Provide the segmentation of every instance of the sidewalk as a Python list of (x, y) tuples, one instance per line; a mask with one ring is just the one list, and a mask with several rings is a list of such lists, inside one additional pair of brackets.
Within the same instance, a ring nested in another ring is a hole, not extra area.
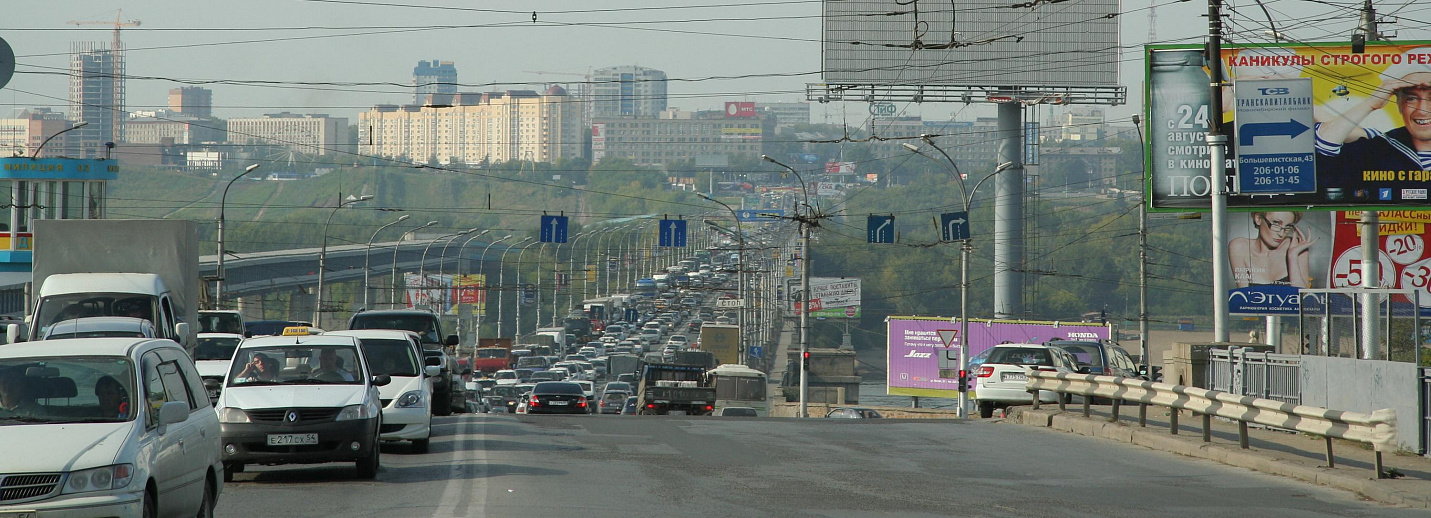
[(1055, 406), (1035, 410), (1026, 406), (1009, 408), (1004, 422), (1052, 429), (1094, 437), (1098, 437), (1297, 479), (1307, 482), (1355, 492), (1365, 498), (1387, 504), (1431, 509), (1431, 459), (1411, 453), (1385, 452), (1382, 463), (1388, 472), (1401, 474), (1401, 478), (1376, 480), (1374, 470), (1374, 454), (1368, 445), (1338, 440), (1334, 441), (1335, 468), (1326, 467), (1324, 438), (1249, 426), (1249, 450), (1238, 448), (1238, 423), (1214, 418), (1212, 422), (1212, 443), (1202, 443), (1201, 417), (1185, 412), (1179, 420), (1179, 435), (1169, 433), (1169, 408), (1150, 406), (1146, 429), (1138, 426), (1138, 405), (1122, 406), (1118, 423), (1109, 422), (1110, 406), (1093, 406), (1090, 418), (1083, 418), (1081, 404), (1061, 411)]

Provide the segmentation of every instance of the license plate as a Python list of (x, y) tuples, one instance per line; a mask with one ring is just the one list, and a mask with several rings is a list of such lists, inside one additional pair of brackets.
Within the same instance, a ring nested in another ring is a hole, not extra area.
[(318, 434), (314, 433), (307, 434), (271, 434), (267, 435), (267, 445), (272, 446), (303, 445), (314, 445), (318, 444)]
[(37, 512), (33, 511), (22, 511), (20, 512), (0, 512), (0, 518), (34, 518), (37, 516)]
[(569, 402), (568, 401), (558, 400), (553, 400), (555, 401), (550, 401), (549, 404), (556, 406), (565, 406), (569, 404)]
[(708, 403), (704, 401), (703, 401), (693, 401), (693, 404), (700, 405), (704, 405)]
[(686, 415), (686, 412), (682, 410), (673, 410), (668, 412), (668, 415)]
[(1007, 373), (1002, 373), (1001, 378), (1002, 381), (1027, 381), (1027, 376), (1025, 373), (1005, 372)]

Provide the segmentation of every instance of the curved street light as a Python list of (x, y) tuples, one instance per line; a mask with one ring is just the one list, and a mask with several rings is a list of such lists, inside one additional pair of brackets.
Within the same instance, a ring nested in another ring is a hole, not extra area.
[(325, 224), (322, 246), (320, 250), (318, 274), (318, 280), (313, 317), (313, 325), (322, 329), (321, 318), (326, 266), (326, 251), (328, 240), (328, 233), (333, 218), (338, 210), (346, 206), (372, 199), (373, 195), (364, 195), (360, 197), (349, 195), (332, 210)]
[[(809, 417), (808, 408), (808, 382), (806, 358), (808, 352), (809, 318), (810, 309), (808, 300), (810, 271), (812, 262), (809, 252), (811, 226), (802, 218), (799, 210), (797, 210), (797, 218), (799, 225), (801, 248), (800, 255), (801, 265), (801, 295), (803, 299), (800, 308), (799, 320), (800, 340), (800, 356), (799, 417)], [(801, 183), (804, 202), (807, 212), (811, 209), (809, 203), (808, 190), (804, 181), (797, 171), (789, 166), (775, 160), (767, 155), (761, 155), (763, 160), (780, 166), (796, 176)], [(814, 214), (806, 214), (807, 217)]]
[(740, 341), (738, 348), (740, 361), (745, 362), (747, 357), (745, 353), (747, 327), (747, 312), (749, 305), (746, 299), (746, 275), (744, 263), (746, 248), (743, 229), (741, 225), (741, 221), (735, 209), (721, 201), (703, 193), (697, 192), (698, 196), (704, 199), (720, 205), (729, 211), (735, 221), (738, 244), (737, 279), (738, 289), (737, 297), (741, 300), (741, 306), (738, 315), (738, 322)]
[(445, 239), (450, 241), (451, 240), (471, 232), (476, 229), (469, 229), (449, 234), (445, 234), (432, 240), (425, 246), (419, 262), (418, 280), (423, 293), (427, 295), (430, 291), (425, 274), (426, 255), (434, 244)]
[(37, 158), (38, 154), (48, 142), (58, 136), (66, 133), (89, 125), (89, 121), (81, 121), (68, 128), (64, 129), (49, 136), (38, 146), (32, 151), (30, 158), (33, 160)]
[(215, 307), (221, 307), (224, 295), (225, 269), (225, 258), (226, 254), (225, 245), (225, 218), (226, 196), (229, 189), (235, 181), (259, 168), (261, 164), (253, 164), (246, 167), (243, 172), (236, 176), (227, 183), (222, 194), (218, 220), (217, 235), (218, 246), (217, 273)]
[(504, 318), (504, 312), (503, 303), (507, 289), (504, 282), (505, 272), (505, 255), (515, 246), (533, 238), (529, 236), (521, 239), (511, 245), (507, 245), (499, 259), (498, 303), (497, 332), (498, 337), (502, 337), (502, 325)]
[(403, 215), (397, 220), (379, 227), (373, 234), (368, 243), (365, 252), (365, 256), (363, 302), (363, 309), (369, 308), (370, 276), (370, 258), (372, 246), (378, 234), (382, 231), (392, 226), (400, 223), (410, 218), (410, 215)]
[[(456, 238), (456, 236), (447, 242), (444, 247), (439, 258), (439, 280), (442, 280), (445, 270), (446, 252)], [(449, 301), (445, 300), (450, 294), (450, 290), (445, 288), (442, 290), (445, 307)], [(490, 230), (484, 230), (473, 235), (472, 239), (488, 234)], [(459, 247), (458, 267), (460, 267), (461, 261), (461, 254), (463, 247)], [(474, 228), (466, 231), (463, 235), (467, 235), (478, 230)]]
[[(480, 327), (482, 322), (482, 318), (485, 314), (485, 302), (480, 300), (478, 306), (483, 310), (475, 312), (473, 351), (473, 361), (475, 362), (476, 349), (480, 346)], [(485, 260), (485, 256), (488, 250), (495, 244), (506, 240), (512, 237), (512, 233), (494, 240), (490, 240), (484, 248), (478, 263), (477, 271), (480, 276)], [(466, 247), (475, 237), (466, 241), (459, 250), (459, 263), (458, 270), (459, 274), (463, 271), (461, 267), (461, 258)], [(483, 276), (482, 283), (479, 288), (485, 292), (487, 284)]]
[[(401, 247), (401, 240), (394, 245), (393, 258), (391, 265), (391, 279), (393, 287), (390, 293), (390, 308), (396, 308), (397, 304), (396, 299), (400, 287), (406, 287), (400, 281), (398, 277), (398, 253)], [(415, 232), (439, 224), (434, 220), (405, 232)]]
[(525, 288), (522, 283), (522, 264), (525, 253), (527, 249), (534, 245), (543, 243), (540, 241), (534, 241), (520, 249), (517, 265), (517, 294), (515, 318), (515, 328), (513, 338), (521, 337), (521, 312), (522, 306), (521, 299)]

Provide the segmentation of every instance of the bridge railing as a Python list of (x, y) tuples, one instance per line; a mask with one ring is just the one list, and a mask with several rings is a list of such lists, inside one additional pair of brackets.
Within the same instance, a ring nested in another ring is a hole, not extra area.
[[(1169, 414), (1170, 433), (1178, 434), (1179, 411), (1185, 410), (1201, 415), (1203, 442), (1211, 442), (1211, 418), (1215, 416), (1236, 421), (1239, 425), (1239, 445), (1245, 449), (1249, 447), (1248, 423), (1322, 436), (1325, 440), (1327, 465), (1332, 468), (1335, 464), (1332, 446), (1334, 438), (1370, 444), (1375, 452), (1375, 468), (1379, 479), (1383, 476), (1382, 454), (1386, 451), (1395, 451), (1397, 427), (1395, 412), (1390, 409), (1374, 410), (1371, 414), (1333, 410), (1182, 385), (1174, 385), (1120, 377), (1034, 371), (1029, 373), (1028, 390), (1034, 394), (1033, 407), (1039, 408), (1038, 390), (1083, 396), (1083, 415), (1088, 418), (1093, 397), (1110, 399), (1112, 403), (1112, 421), (1118, 420), (1120, 406), (1125, 402), (1139, 404), (1139, 426), (1146, 426), (1147, 407), (1151, 405), (1174, 409)], [(1068, 398), (1060, 395), (1058, 405), (1062, 411)]]

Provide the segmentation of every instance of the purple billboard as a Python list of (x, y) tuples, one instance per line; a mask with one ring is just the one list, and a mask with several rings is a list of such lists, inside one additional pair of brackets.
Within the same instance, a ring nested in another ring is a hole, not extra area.
[[(889, 317), (887, 321), (888, 336), (887, 363), (887, 394), (894, 395), (958, 398), (956, 373), (942, 378), (940, 370), (956, 370), (961, 339), (958, 335), (960, 325), (957, 318), (931, 317)], [(1070, 323), (1046, 321), (1009, 321), (969, 319), (969, 353), (971, 357), (987, 350), (1000, 343), (1041, 343), (1052, 340), (1071, 340), (1097, 341), (1109, 339), (1111, 326), (1097, 323)]]

